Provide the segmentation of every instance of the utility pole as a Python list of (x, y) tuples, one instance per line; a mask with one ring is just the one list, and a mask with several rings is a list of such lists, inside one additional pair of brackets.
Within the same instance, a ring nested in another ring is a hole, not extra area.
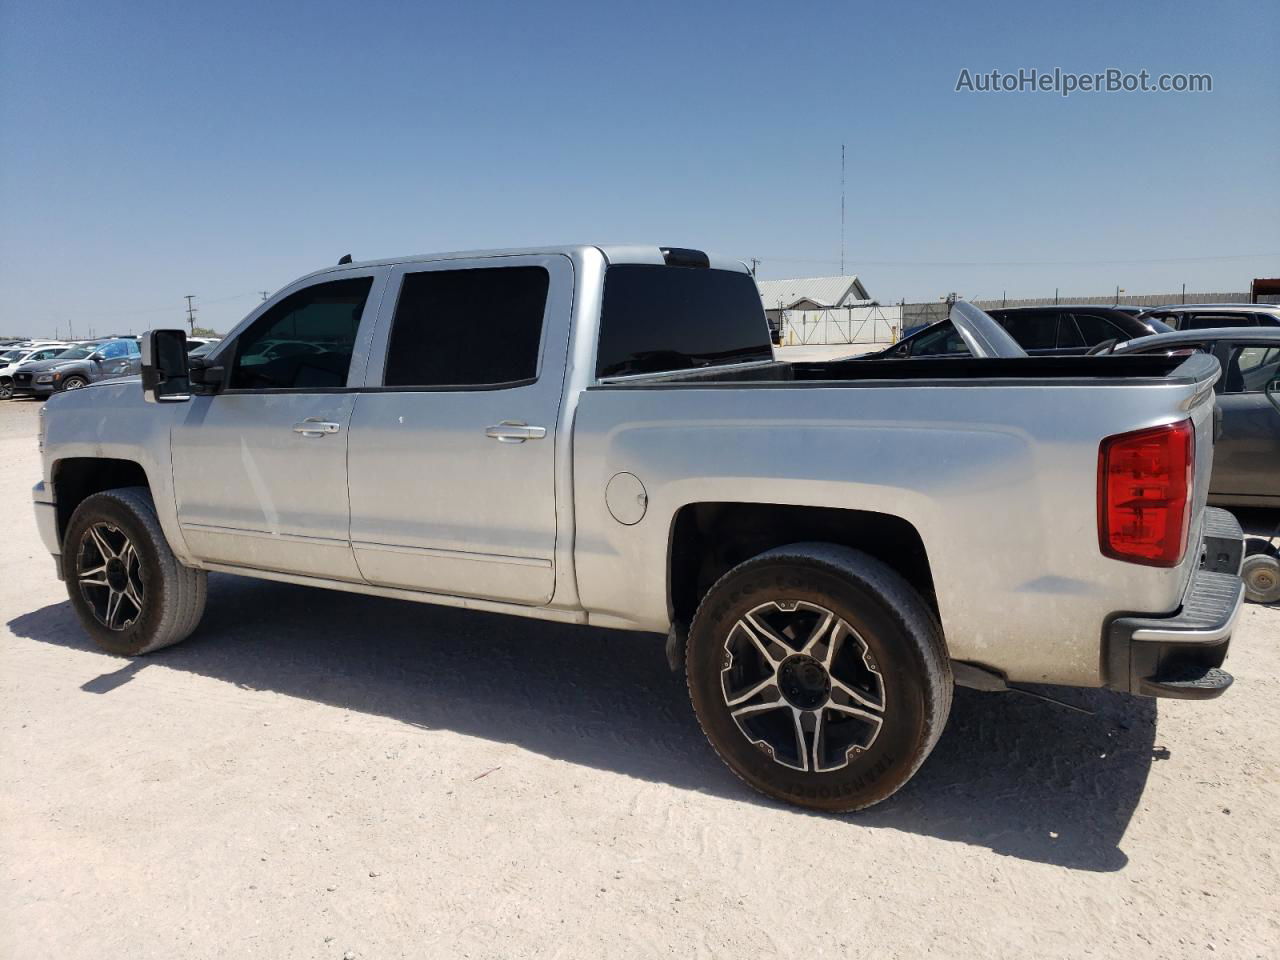
[(1059, 302), (1059, 288), (1055, 288), (1055, 295), (1054, 302), (1057, 306)]
[(759, 258), (754, 257), (750, 258), (751, 266), (751, 274), (754, 279), (757, 274), (757, 269), (760, 262), (761, 262)]
[[(269, 291), (262, 290), (264, 291), (259, 291), (264, 302), (269, 298)], [(753, 258), (753, 263), (756, 262)], [(753, 271), (753, 277), (754, 275), (754, 269)]]
[(845, 276), (845, 148), (845, 144), (841, 144), (841, 177), (840, 181), (841, 189), (840, 222), (840, 275)]
[(1115, 301), (1115, 305), (1118, 305), (1119, 299), (1120, 294), (1124, 292), (1123, 288), (1120, 288), (1117, 284), (1116, 286)]
[(194, 295), (184, 295), (187, 302), (187, 320), (192, 335), (194, 335), (194, 317), (197, 310), (193, 305)]
[(1181, 299), (1181, 303), (1185, 305), (1186, 301), (1185, 296), (1186, 298), (1185, 289), (1186, 285), (1184, 281), (1182, 284)]

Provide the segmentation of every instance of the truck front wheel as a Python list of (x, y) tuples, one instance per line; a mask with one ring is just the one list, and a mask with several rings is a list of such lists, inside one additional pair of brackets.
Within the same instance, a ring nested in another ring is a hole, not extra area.
[(858, 550), (827, 544), (802, 543), (767, 551), (726, 573), (705, 596), (692, 623), (687, 646), (687, 679), (695, 713), (711, 745), (731, 769), (750, 786), (771, 797), (830, 813), (865, 808), (890, 796), (912, 776), (932, 750), (947, 720), (954, 682), (937, 618), (908, 582), (891, 568)]
[(174, 556), (159, 525), (150, 492), (141, 486), (103, 491), (88, 497), (74, 510), (63, 539), (62, 554), (63, 574), (73, 608), (93, 641), (106, 652), (130, 656), (148, 653), (186, 638), (197, 626), (205, 608), (207, 575), (202, 571), (184, 566)]

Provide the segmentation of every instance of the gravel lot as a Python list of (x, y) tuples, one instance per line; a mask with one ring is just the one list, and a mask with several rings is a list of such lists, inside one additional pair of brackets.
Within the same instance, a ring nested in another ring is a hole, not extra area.
[(17, 958), (536, 957), (1276, 957), (1280, 952), (1280, 609), (1247, 606), (1227, 664), (1238, 684), (1214, 703), (1146, 702), (1100, 692), (1065, 691), (1090, 717), (1027, 698), (959, 692), (949, 726), (930, 762), (896, 798), (858, 817), (811, 816), (753, 795), (717, 762), (695, 726), (681, 679), (668, 673), (660, 643), (650, 637), (547, 624), (222, 576), (211, 577), (209, 613), (191, 641), (136, 662), (95, 653), (77, 626), (33, 525), (28, 489), (38, 478), (34, 401), (0, 403), (0, 501), (6, 522), (0, 612), (0, 956)]

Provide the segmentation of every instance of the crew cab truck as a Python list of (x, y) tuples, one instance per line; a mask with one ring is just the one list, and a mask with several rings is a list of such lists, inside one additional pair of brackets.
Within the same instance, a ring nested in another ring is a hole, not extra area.
[(996, 690), (1020, 682), (1105, 687), (1141, 695), (1209, 699), (1231, 683), (1221, 667), (1241, 600), (1239, 528), (1229, 514), (1206, 507), (1218, 362), (1210, 356), (1029, 357), (986, 315), (962, 302), (951, 313), (974, 358), (788, 364), (774, 359), (759, 296), (744, 265), (690, 249), (641, 246), (571, 246), (346, 263), (301, 278), (261, 305), (203, 359), (189, 364), (180, 331), (153, 331), (144, 338), (142, 380), (106, 382), (51, 398), (42, 423), (43, 478), (33, 491), (40, 530), (85, 630), (107, 652), (140, 655), (185, 638), (200, 622), (209, 570), (573, 623), (666, 634), (669, 656), (685, 666), (694, 711), (715, 750), (746, 783), (774, 797), (831, 812), (862, 808), (894, 793), (928, 756), (946, 722), (955, 683)]

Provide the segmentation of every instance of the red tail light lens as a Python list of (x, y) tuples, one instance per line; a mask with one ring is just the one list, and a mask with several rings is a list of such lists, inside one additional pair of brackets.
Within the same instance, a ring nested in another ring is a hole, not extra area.
[(1105, 555), (1120, 560), (1161, 567), (1173, 567), (1180, 563), (1185, 553), (1190, 511), (1194, 450), (1194, 427), (1189, 419), (1175, 424), (1113, 436), (1103, 440), (1099, 450), (1098, 485), (1098, 523), (1100, 550)]

